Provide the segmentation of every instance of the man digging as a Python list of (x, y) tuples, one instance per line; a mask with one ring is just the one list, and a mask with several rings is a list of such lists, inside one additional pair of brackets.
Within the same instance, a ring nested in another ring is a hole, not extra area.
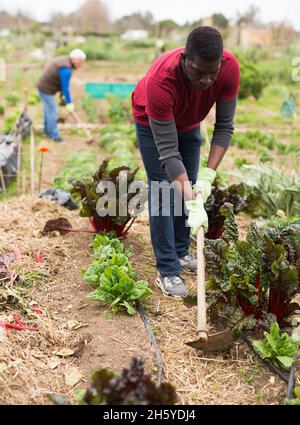
[(69, 56), (61, 56), (56, 58), (46, 66), (37, 84), (37, 86), (43, 107), (44, 111), (44, 131), (47, 136), (56, 142), (62, 142), (57, 125), (57, 109), (55, 99), (55, 95), (58, 91), (64, 96), (67, 111), (71, 113), (75, 111), (75, 107), (72, 101), (70, 90), (70, 82), (73, 70), (77, 69), (86, 61), (86, 55), (81, 49), (73, 49)]
[[(180, 299), (188, 295), (188, 291), (180, 274), (181, 268), (194, 272), (198, 269), (196, 259), (189, 254), (190, 238), (190, 229), (195, 235), (201, 226), (208, 227), (208, 217), (201, 201), (196, 199), (197, 193), (202, 192), (204, 203), (210, 194), (217, 169), (230, 143), (234, 128), (234, 119), (240, 78), (239, 63), (233, 54), (223, 49), (223, 41), (219, 32), (214, 28), (205, 26), (194, 29), (189, 35), (185, 47), (174, 49), (165, 53), (154, 62), (145, 75), (139, 82), (132, 95), (132, 110), (136, 126), (137, 139), (142, 158), (147, 174), (149, 186), (149, 215), (151, 239), (159, 274), (155, 282), (165, 295)], [(201, 143), (200, 124), (205, 118), (214, 104), (216, 104), (216, 120), (209, 155), (207, 168), (199, 168), (200, 150)], [(188, 217), (184, 211), (179, 215), (174, 213), (174, 190), (168, 186), (172, 182), (182, 195), (181, 203), (186, 206)], [(164, 196), (161, 189), (155, 191), (155, 182), (166, 183), (169, 188), (169, 197)], [(163, 214), (167, 207), (169, 214)], [(190, 227), (186, 226), (186, 218)]]

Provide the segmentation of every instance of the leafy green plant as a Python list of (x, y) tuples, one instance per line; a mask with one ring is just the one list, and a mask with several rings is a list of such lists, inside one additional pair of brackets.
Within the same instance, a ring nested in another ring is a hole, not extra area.
[(299, 144), (288, 144), (278, 143), (277, 146), (277, 150), (279, 154), (289, 154), (293, 153), (297, 155), (300, 153), (300, 148)]
[(93, 100), (88, 94), (81, 99), (81, 104), (82, 108), (87, 114), (89, 122), (94, 123), (97, 119), (98, 117), (98, 113)]
[(240, 168), (244, 165), (251, 165), (252, 163), (246, 159), (244, 158), (236, 158), (234, 162), (235, 167)]
[[(80, 217), (89, 217), (92, 224), (97, 232), (103, 231), (108, 232), (114, 230), (118, 236), (123, 236), (128, 230), (128, 226), (125, 231), (126, 224), (134, 219), (134, 212), (146, 202), (145, 191), (146, 187), (143, 181), (139, 181), (139, 191), (141, 195), (135, 208), (131, 208), (130, 200), (137, 194), (135, 193), (130, 193), (129, 187), (134, 181), (138, 168), (131, 170), (129, 167), (123, 166), (112, 169), (109, 169), (110, 160), (106, 159), (102, 163), (99, 168), (90, 179), (82, 180), (70, 180), (73, 187), (71, 193), (81, 201)], [(103, 195), (101, 187), (106, 192), (107, 202), (103, 203), (99, 201)], [(113, 212), (108, 211), (107, 207), (109, 203), (114, 208)], [(107, 189), (109, 183), (114, 189), (111, 194)], [(120, 198), (121, 185), (125, 191)]]
[(136, 281), (137, 272), (131, 263), (129, 259), (131, 251), (126, 252), (123, 244), (116, 238), (111, 239), (104, 235), (97, 235), (93, 244), (94, 260), (92, 264), (86, 269), (82, 271), (84, 277), (87, 282), (97, 286), (95, 290), (89, 295), (90, 298), (110, 304), (112, 312), (117, 312), (121, 308), (126, 308), (128, 315), (135, 315), (136, 311), (133, 306), (133, 302), (138, 299), (151, 295), (152, 291), (149, 287), (147, 282), (143, 280)]
[(242, 132), (235, 131), (231, 143), (241, 149), (255, 150), (259, 148), (264, 147), (270, 150), (274, 150), (277, 146), (279, 142), (277, 138), (272, 135), (256, 130), (254, 131), (250, 131)]
[[(223, 232), (225, 216), (222, 213), (222, 207), (228, 203), (232, 204), (232, 210), (234, 214), (238, 214), (242, 210), (246, 204), (244, 199), (245, 195), (245, 189), (242, 184), (238, 185), (232, 185), (224, 188), (220, 187), (220, 180), (216, 179), (213, 186), (212, 192), (205, 204), (205, 208), (207, 212), (209, 225), (206, 235), (209, 239), (215, 239), (220, 238)], [(223, 211), (224, 214), (224, 208)]]
[(96, 155), (89, 151), (80, 151), (70, 156), (64, 168), (55, 179), (53, 183), (53, 187), (65, 190), (70, 191), (72, 187), (68, 180), (70, 178), (76, 179), (83, 178), (90, 178), (91, 174), (95, 171), (96, 167)]
[(96, 236), (95, 240), (92, 246), (93, 248), (93, 256), (95, 260), (93, 262), (86, 270), (83, 270), (83, 275), (86, 281), (93, 284), (99, 284), (101, 276), (106, 267), (110, 267), (115, 266), (122, 267), (127, 272), (128, 276), (134, 278), (136, 275), (136, 270), (132, 266), (129, 260), (130, 252), (126, 252), (123, 244), (116, 238), (110, 239), (106, 236), (102, 234)]
[(279, 230), (281, 230), (289, 225), (294, 224), (300, 224), (300, 215), (298, 216), (294, 216), (286, 218), (283, 213), (282, 217), (276, 216), (271, 217), (269, 220), (267, 220), (263, 219), (262, 221), (264, 225), (268, 225), (270, 227), (274, 227), (278, 229)]
[(144, 280), (136, 281), (130, 276), (130, 270), (126, 265), (122, 265), (124, 257), (122, 259), (118, 264), (118, 260), (114, 265), (109, 264), (104, 269), (100, 277), (99, 285), (94, 292), (89, 295), (90, 298), (107, 303), (109, 303), (113, 312), (117, 312), (120, 307), (124, 307), (129, 315), (135, 315), (136, 311), (132, 304), (133, 301), (151, 295), (152, 293), (151, 289), (148, 287), (148, 283)]
[(40, 102), (40, 98), (38, 93), (30, 93), (28, 97), (28, 104), (31, 105), (35, 105), (39, 103)]
[(226, 316), (230, 319), (232, 326), (238, 330), (244, 319), (248, 318), (262, 324), (264, 320), (271, 322), (275, 316), (280, 325), (284, 320), (298, 305), (291, 303), (295, 295), (300, 292), (300, 225), (294, 224), (279, 230), (275, 228), (263, 227), (259, 228), (253, 223), (250, 227), (246, 240), (240, 240), (232, 209), (225, 204), (221, 211), (225, 216), (224, 231), (221, 238), (214, 240), (206, 239), (204, 248), (207, 268), (209, 279), (207, 284), (208, 292), (208, 305), (217, 303), (227, 311)]
[(270, 360), (276, 365), (287, 370), (289, 370), (294, 362), (294, 356), (300, 354), (300, 351), (298, 351), (300, 344), (300, 334), (293, 334), (290, 337), (286, 332), (281, 332), (278, 323), (272, 323), (271, 327), (269, 332), (264, 332), (265, 338), (260, 341), (252, 341), (255, 351), (264, 359)]
[(239, 98), (244, 99), (250, 96), (254, 96), (257, 100), (262, 94), (263, 89), (267, 81), (266, 77), (260, 69), (255, 62), (249, 60), (244, 54), (238, 53), (237, 56), (240, 64), (241, 84), (240, 82)]
[(124, 368), (119, 376), (108, 369), (101, 369), (93, 374), (91, 384), (86, 390), (82, 391), (77, 399), (78, 404), (91, 405), (174, 405), (177, 401), (177, 396), (174, 387), (168, 383), (163, 383), (158, 386), (152, 380), (150, 374), (145, 374), (143, 364), (144, 363), (141, 359), (133, 358), (129, 369)]
[(10, 133), (12, 130), (17, 120), (21, 113), (21, 110), (18, 108), (13, 108), (9, 115), (6, 116), (4, 120), (3, 133), (6, 134)]
[(0, 105), (0, 115), (4, 115), (5, 111), (5, 106), (1, 104)]
[(269, 217), (277, 215), (281, 210), (286, 217), (296, 216), (300, 214), (300, 177), (294, 172), (289, 176), (284, 171), (265, 165), (245, 165), (241, 169), (229, 174), (237, 177), (240, 181), (246, 185), (247, 193), (247, 207), (244, 211), (255, 217)]
[(109, 248), (108, 253), (106, 251), (105, 255), (109, 255), (111, 259), (114, 254), (125, 254), (129, 257), (132, 253), (130, 249), (125, 250), (125, 246), (116, 236), (114, 232), (110, 232), (112, 233), (102, 234), (96, 235), (96, 236), (92, 244), (93, 253), (95, 258), (97, 258), (102, 255), (105, 248)]
[(300, 387), (298, 386), (296, 386), (294, 391), (295, 397), (294, 399), (285, 399), (284, 404), (287, 405), (300, 405)]
[(124, 99), (119, 99), (111, 94), (107, 94), (107, 98), (109, 101), (110, 107), (108, 113), (109, 118), (110, 118), (112, 123), (126, 122), (131, 121), (130, 104), (130, 98)]
[[(109, 154), (113, 155), (113, 157), (109, 164), (109, 169), (111, 169), (122, 166), (125, 166), (129, 168), (136, 168), (138, 164), (136, 152), (136, 138), (135, 129), (133, 125), (120, 124), (110, 124), (100, 129), (100, 146), (106, 150)], [(144, 176), (142, 180), (145, 180)]]
[(18, 92), (14, 91), (13, 91), (4, 97), (7, 103), (11, 106), (16, 106), (19, 102), (21, 99), (21, 97)]
[(263, 147), (258, 150), (259, 155), (258, 160), (259, 158), (259, 162), (264, 164), (270, 162), (272, 162), (274, 159), (270, 154), (268, 150), (265, 148)]

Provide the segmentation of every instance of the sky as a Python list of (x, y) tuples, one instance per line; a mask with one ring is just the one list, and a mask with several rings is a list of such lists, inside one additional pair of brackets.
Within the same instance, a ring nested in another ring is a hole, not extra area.
[[(272, 22), (288, 22), (294, 26), (294, 28), (300, 31), (300, 2), (293, 0), (226, 0), (179, 0), (102, 0), (108, 7), (110, 14), (112, 20), (137, 11), (145, 12), (150, 11), (156, 20), (167, 19), (172, 19), (181, 24), (199, 19), (203, 17), (210, 16), (214, 13), (223, 13), (228, 19), (233, 19), (237, 16), (237, 12), (245, 12), (252, 3), (260, 8), (260, 19), (263, 23)], [(68, 13), (77, 9), (85, 0), (50, 0), (46, 1), (36, 0), (0, 0), (0, 10), (4, 10), (14, 14), (18, 10), (29, 12), (32, 17), (38, 20), (47, 20), (52, 14), (57, 12)]]

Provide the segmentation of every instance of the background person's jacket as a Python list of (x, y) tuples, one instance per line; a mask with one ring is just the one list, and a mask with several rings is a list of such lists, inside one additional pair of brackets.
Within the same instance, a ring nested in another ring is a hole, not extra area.
[(44, 93), (50, 95), (55, 95), (58, 91), (63, 93), (67, 103), (71, 103), (70, 88), (70, 80), (72, 73), (72, 64), (69, 56), (61, 56), (56, 58), (46, 66), (37, 84), (37, 88)]

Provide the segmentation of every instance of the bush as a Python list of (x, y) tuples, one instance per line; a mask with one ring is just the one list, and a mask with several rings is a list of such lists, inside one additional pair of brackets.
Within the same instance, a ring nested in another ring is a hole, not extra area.
[(22, 111), (18, 108), (14, 108), (11, 112), (10, 115), (7, 116), (4, 121), (4, 125), (2, 130), (4, 134), (6, 134), (10, 133), (14, 126), (21, 112)]
[(35, 105), (39, 103), (40, 102), (40, 98), (38, 93), (30, 93), (28, 97), (28, 104), (31, 105)]
[(240, 65), (241, 78), (240, 83), (239, 98), (242, 99), (248, 98), (250, 96), (254, 96), (257, 100), (261, 96), (262, 92), (267, 80), (264, 74), (262, 73), (257, 64), (249, 60), (243, 55), (237, 53), (237, 57), (239, 61)]
[(12, 92), (8, 94), (5, 98), (7, 102), (10, 106), (16, 106), (17, 104), (20, 100), (20, 96), (16, 91), (12, 91)]

